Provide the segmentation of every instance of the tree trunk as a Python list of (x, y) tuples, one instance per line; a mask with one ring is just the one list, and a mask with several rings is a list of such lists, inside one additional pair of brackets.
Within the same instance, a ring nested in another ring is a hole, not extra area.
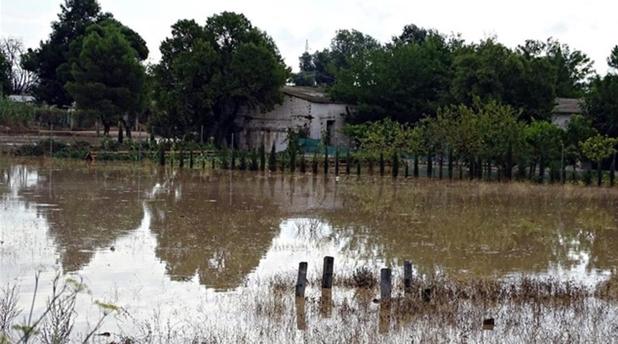
[(123, 130), (122, 121), (118, 121), (118, 143), (123, 143)]
[(602, 184), (602, 160), (599, 160), (597, 163), (597, 186), (599, 186), (599, 188)]
[(462, 161), (458, 161), (459, 176), (459, 180), (463, 180), (463, 165)]
[(449, 179), (453, 180), (453, 171), (454, 167), (453, 163), (453, 153), (451, 149), (449, 149), (448, 158), (448, 175)]
[(615, 179), (616, 161), (616, 153), (613, 154), (612, 162), (610, 170), (610, 185), (612, 188), (615, 184)]
[(427, 159), (427, 176), (428, 178), (432, 178), (433, 176), (433, 165), (432, 154), (428, 154)]
[(413, 176), (416, 178), (420, 177), (419, 176), (419, 158), (417, 153), (414, 158)]
[(131, 129), (131, 125), (126, 123), (123, 119), (123, 126), (125, 127), (126, 137), (127, 139), (131, 140), (132, 136)]
[(512, 148), (509, 144), (509, 147), (506, 158), (504, 176), (505, 176), (507, 180), (512, 180), (513, 160), (513, 155)]
[(474, 158), (470, 158), (469, 161), (469, 179), (472, 180), (475, 178), (476, 173), (475, 168), (476, 162)]
[(443, 154), (440, 154), (439, 161), (439, 179), (443, 179)]

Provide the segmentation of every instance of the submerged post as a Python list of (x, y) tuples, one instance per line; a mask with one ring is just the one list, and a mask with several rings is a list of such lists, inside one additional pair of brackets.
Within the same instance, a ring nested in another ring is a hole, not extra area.
[(308, 264), (307, 262), (301, 262), (299, 265), (298, 275), (296, 287), (295, 292), (296, 297), (304, 297), (307, 281), (307, 277), (306, 279)]
[(390, 302), (392, 289), (391, 278), (392, 276), (391, 269), (387, 268), (383, 268), (382, 270), (381, 268), (380, 292), (380, 296), (381, 302)]
[(404, 287), (405, 293), (409, 293), (411, 291), (412, 285), (412, 265), (410, 261), (405, 261), (404, 264)]
[(331, 289), (333, 284), (333, 277), (334, 261), (334, 257), (326, 256), (328, 257), (324, 257), (323, 271), (322, 284), (322, 288), (325, 289)]

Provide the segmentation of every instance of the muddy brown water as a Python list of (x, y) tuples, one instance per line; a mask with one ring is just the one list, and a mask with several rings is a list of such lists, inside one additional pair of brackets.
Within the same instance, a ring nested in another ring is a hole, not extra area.
[(181, 317), (211, 316), (214, 326), (234, 322), (234, 311), (227, 320), (220, 314), (209, 314), (213, 303), (221, 305), (235, 298), (242, 300), (252, 288), (261, 288), (261, 282), (279, 275), (294, 275), (300, 261), (309, 261), (309, 276), (318, 277), (324, 255), (335, 256), (335, 274), (349, 274), (362, 265), (375, 271), (384, 266), (394, 267), (396, 280), (404, 260), (412, 261), (415, 275), (443, 274), (460, 278), (507, 278), (521, 275), (575, 281), (592, 286), (609, 278), (618, 264), (618, 190), (521, 184), (492, 184), (364, 177), (331, 178), (238, 172), (160, 169), (150, 165), (89, 165), (79, 162), (54, 162), (34, 160), (14, 160), (0, 157), (0, 285), (19, 284), (20, 303), (25, 310), (31, 301), (35, 271), (40, 272), (38, 309), (42, 309), (52, 279), (57, 273), (82, 279), (89, 289), (77, 310), (86, 317), (77, 326), (91, 323), (99, 311), (90, 306), (96, 299), (120, 305), (133, 318), (151, 318), (153, 313)]

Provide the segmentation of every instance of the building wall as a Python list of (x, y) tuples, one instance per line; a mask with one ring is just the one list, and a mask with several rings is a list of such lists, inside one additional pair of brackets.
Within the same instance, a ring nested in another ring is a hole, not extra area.
[(553, 115), (552, 116), (552, 123), (558, 127), (562, 129), (566, 129), (567, 126), (570, 121), (570, 120), (573, 115), (571, 114), (555, 114)]
[(345, 123), (346, 105), (342, 104), (325, 104), (315, 103), (299, 98), (286, 95), (282, 104), (275, 107), (272, 111), (264, 113), (253, 111), (244, 113), (237, 122), (238, 127), (243, 128), (238, 134), (238, 144), (241, 149), (251, 149), (259, 147), (263, 141), (268, 151), (274, 142), (277, 151), (284, 151), (287, 147), (287, 140), (288, 130), (303, 131), (309, 137), (313, 139), (321, 139), (330, 124), (331, 128), (331, 144), (345, 145), (347, 141), (341, 131)]

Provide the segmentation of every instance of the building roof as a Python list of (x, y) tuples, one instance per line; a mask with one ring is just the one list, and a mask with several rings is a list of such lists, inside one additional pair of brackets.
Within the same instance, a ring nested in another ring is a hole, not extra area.
[(317, 87), (297, 86), (283, 86), (282, 92), (286, 95), (291, 96), (305, 100), (315, 103), (326, 104), (333, 104), (340, 103), (331, 99), (326, 92), (324, 88)]
[(14, 102), (26, 103), (35, 101), (35, 99), (33, 96), (29, 95), (10, 95), (9, 94), (8, 99)]
[(584, 111), (582, 109), (583, 105), (583, 101), (581, 99), (571, 98), (556, 98), (555, 106), (552, 112), (556, 115), (561, 115), (559, 114), (565, 115), (580, 114)]

